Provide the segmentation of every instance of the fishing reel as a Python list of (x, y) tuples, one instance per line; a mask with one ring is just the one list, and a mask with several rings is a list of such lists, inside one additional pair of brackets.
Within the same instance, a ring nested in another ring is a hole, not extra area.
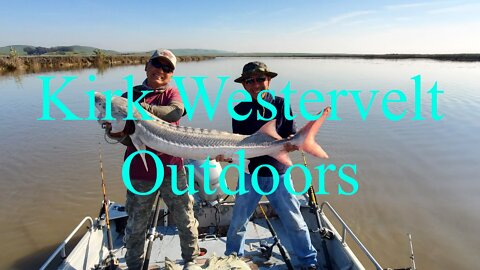
[(322, 239), (323, 238), (329, 240), (330, 240), (334, 239), (335, 235), (332, 230), (329, 229), (325, 227), (322, 227), (314, 230), (310, 230), (310, 232), (315, 233), (319, 233)]
[(148, 240), (152, 241), (152, 242), (156, 240), (157, 239), (163, 240), (164, 235), (156, 230), (155, 228), (150, 228), (147, 233), (146, 238)]
[(268, 260), (271, 258), (274, 246), (277, 244), (278, 240), (279, 239), (274, 239), (274, 243), (272, 245), (268, 245), (267, 241), (263, 240), (260, 243), (260, 247), (258, 248), (261, 253), (262, 257), (263, 257)]
[(321, 236), (321, 237), (326, 239), (329, 240), (333, 239), (335, 235), (334, 235), (333, 231), (328, 229), (324, 227), (323, 226), (320, 230), (319, 228), (319, 232)]
[(95, 265), (94, 270), (115, 270), (120, 269), (119, 267), (119, 263), (118, 259), (114, 256), (107, 256), (107, 258), (100, 263)]

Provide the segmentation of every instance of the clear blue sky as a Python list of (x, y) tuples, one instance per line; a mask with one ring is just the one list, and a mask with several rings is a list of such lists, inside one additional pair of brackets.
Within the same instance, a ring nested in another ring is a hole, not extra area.
[(304, 1), (139, 1), (33, 1), (29, 0), (13, 1), (0, 1), (0, 46), (23, 44), (38, 46), (83, 45), (122, 51), (146, 51), (159, 47), (216, 49), (241, 52), (299, 52), (338, 53), (460, 53), (465, 52), (480, 53), (480, 2), (460, 0), (442, 1), (327, 1), (320, 0)]

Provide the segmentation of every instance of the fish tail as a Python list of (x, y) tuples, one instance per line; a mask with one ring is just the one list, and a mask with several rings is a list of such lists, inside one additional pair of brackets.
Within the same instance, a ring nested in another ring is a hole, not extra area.
[(315, 142), (315, 136), (321, 126), (331, 111), (331, 107), (327, 107), (321, 111), (321, 117), (316, 120), (311, 121), (301, 128), (297, 134), (305, 138), (303, 142), (299, 147), (300, 149), (316, 157), (323, 158), (328, 158), (328, 154), (324, 151), (320, 145)]

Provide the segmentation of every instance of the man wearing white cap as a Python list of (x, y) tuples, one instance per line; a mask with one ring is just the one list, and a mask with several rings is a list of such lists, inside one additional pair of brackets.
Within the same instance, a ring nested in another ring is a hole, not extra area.
[[(147, 110), (163, 120), (177, 125), (184, 112), (184, 106), (177, 89), (169, 84), (176, 66), (176, 57), (170, 50), (156, 50), (145, 65), (146, 77), (142, 85), (133, 87), (133, 100), (137, 100), (142, 95), (142, 91), (153, 91), (145, 96), (139, 103)], [(161, 159), (164, 167), (164, 180), (159, 190), (170, 211), (179, 233), (182, 256), (187, 266), (199, 255), (198, 240), (198, 221), (194, 218), (193, 209), (193, 198), (186, 193), (180, 196), (173, 194), (171, 184), (171, 170), (167, 165), (176, 165), (177, 171), (177, 184), (179, 190), (186, 190), (187, 182), (182, 158), (171, 156), (152, 149), (147, 146), (147, 150), (151, 151)], [(128, 269), (141, 269), (144, 261), (144, 249), (147, 231), (156, 194), (144, 196), (137, 195), (127, 190), (126, 209), (129, 217), (125, 231), (125, 242), (127, 250), (125, 257)], [(131, 183), (137, 192), (146, 192), (151, 190), (155, 183), (157, 173), (156, 168), (156, 163), (150, 155), (145, 155), (149, 171), (146, 170), (140, 155), (135, 155), (131, 163), (130, 172)], [(127, 146), (124, 157), (125, 159), (137, 150), (126, 135), (134, 132), (134, 125), (128, 122), (121, 134), (106, 133), (110, 137), (116, 139)]]

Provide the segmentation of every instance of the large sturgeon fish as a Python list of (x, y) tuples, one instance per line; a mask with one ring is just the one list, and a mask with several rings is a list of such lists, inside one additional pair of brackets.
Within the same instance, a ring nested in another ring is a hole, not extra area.
[[(321, 118), (309, 122), (304, 126), (293, 136), (287, 139), (281, 138), (276, 131), (276, 120), (269, 121), (258, 131), (251, 135), (243, 135), (222, 131), (179, 126), (173, 125), (160, 119), (152, 114), (146, 111), (153, 120), (133, 120), (135, 125), (135, 132), (129, 136), (137, 150), (145, 150), (147, 146), (160, 152), (179, 157), (197, 160), (204, 160), (209, 157), (215, 157), (222, 154), (225, 158), (237, 159), (236, 151), (243, 150), (245, 159), (259, 156), (268, 155), (273, 157), (287, 166), (293, 165), (284, 147), (287, 142), (312, 155), (321, 158), (328, 158), (327, 154), (315, 141), (315, 136), (318, 130), (330, 112), (330, 106), (322, 110)], [(127, 99), (113, 96), (111, 100), (111, 114), (115, 121), (109, 121), (112, 125), (112, 132), (122, 132), (126, 123), (124, 119), (127, 115)], [(102, 93), (95, 92), (95, 105), (99, 112), (98, 119), (101, 124), (107, 122), (101, 119), (105, 117), (106, 99)], [(134, 118), (141, 119), (140, 113), (134, 109)], [(144, 163), (147, 170), (145, 155), (141, 154)]]

